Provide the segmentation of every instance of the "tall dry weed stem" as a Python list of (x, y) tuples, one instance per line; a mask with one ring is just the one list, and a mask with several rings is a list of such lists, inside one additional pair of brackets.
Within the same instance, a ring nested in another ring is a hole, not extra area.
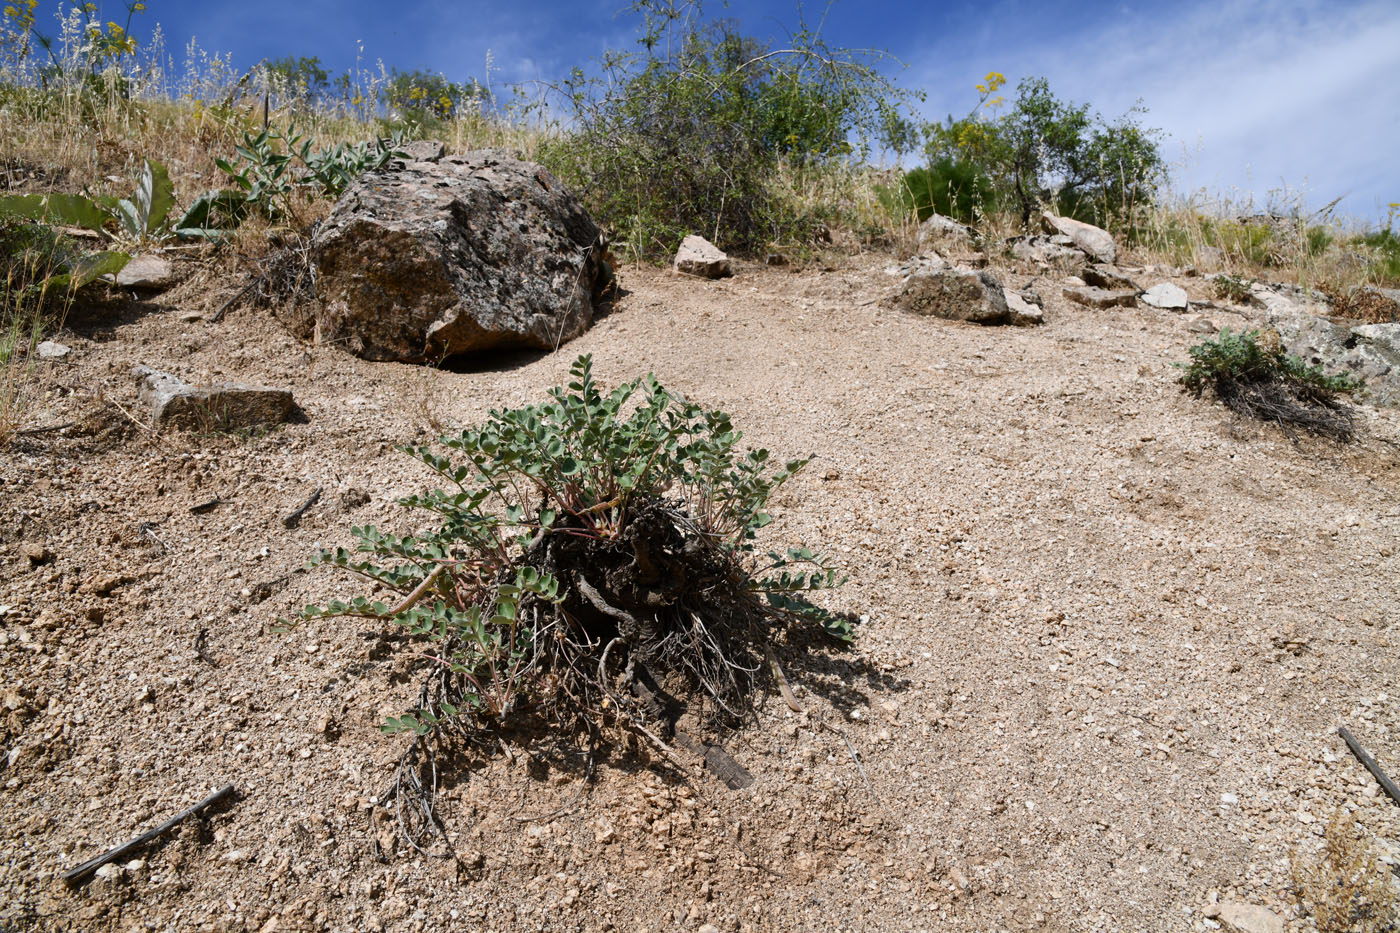
[(1292, 858), (1294, 894), (1303, 910), (1312, 916), (1320, 933), (1397, 933), (1400, 929), (1400, 882), (1380, 860), (1367, 834), (1359, 827), (1351, 814), (1340, 808), (1328, 824), (1321, 853), (1313, 858), (1294, 851)]

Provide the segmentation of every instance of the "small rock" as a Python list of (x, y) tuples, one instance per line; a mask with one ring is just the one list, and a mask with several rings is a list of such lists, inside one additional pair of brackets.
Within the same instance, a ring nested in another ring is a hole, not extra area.
[(973, 229), (943, 215), (933, 214), (918, 228), (918, 246), (922, 252), (934, 252), (959, 264), (975, 268), (981, 268), (987, 265), (986, 254), (976, 249)]
[(698, 929), (696, 933), (720, 933), (719, 928), (712, 924), (702, 924)]
[(39, 343), (36, 348), (38, 359), (46, 361), (55, 361), (65, 358), (73, 352), (70, 347), (61, 343), (46, 340)]
[(1225, 806), (1233, 806), (1238, 805), (1239, 800), (1237, 795), (1232, 793), (1223, 793), (1221, 796), (1221, 803)]
[(1130, 290), (1141, 291), (1135, 282), (1115, 266), (1107, 264), (1095, 264), (1086, 267), (1081, 275), (1087, 284), (1113, 290)]
[(1186, 291), (1173, 283), (1161, 283), (1150, 288), (1141, 296), (1141, 300), (1147, 305), (1164, 310), (1183, 311), (1189, 309), (1189, 301)]
[(97, 868), (94, 874), (95, 878), (108, 883), (114, 883), (122, 880), (125, 874), (125, 870), (123, 866), (113, 863), (108, 863)]
[(918, 242), (920, 246), (936, 244), (941, 241), (951, 241), (969, 244), (973, 241), (973, 232), (971, 228), (957, 221), (934, 212), (918, 227)]
[(681, 273), (713, 279), (731, 275), (730, 262), (728, 256), (704, 238), (697, 235), (689, 235), (683, 240), (674, 260), (674, 269)]
[(1005, 291), (1004, 296), (1010, 316), (1010, 324), (1021, 326), (1042, 324), (1044, 320), (1044, 312), (1040, 306), (1029, 302), (1019, 293), (1012, 291)]
[(153, 290), (165, 288), (172, 283), (173, 271), (170, 262), (162, 257), (151, 255), (138, 255), (132, 257), (128, 263), (115, 275), (115, 281), (118, 286)]
[(1077, 248), (1102, 263), (1113, 264), (1116, 260), (1116, 244), (1111, 234), (1101, 228), (1069, 218), (1059, 217), (1047, 211), (1042, 214), (1042, 223), (1047, 233), (1067, 235)]
[(31, 542), (24, 542), (19, 547), (20, 556), (28, 561), (31, 567), (47, 563), (53, 559), (53, 553), (43, 545)]
[(1206, 917), (1218, 920), (1223, 929), (1232, 933), (1285, 933), (1286, 926), (1282, 917), (1267, 909), (1259, 906), (1234, 902), (1224, 902), (1219, 904), (1209, 906), (1202, 911)]
[(1199, 318), (1188, 323), (1187, 328), (1190, 332), (1209, 335), (1217, 332), (1217, 328), (1213, 322), (1205, 318)]
[(1131, 307), (1136, 303), (1137, 293), (1132, 290), (1112, 291), (1093, 286), (1075, 287), (1064, 287), (1063, 293), (1066, 298), (1077, 303), (1096, 309), (1107, 309), (1115, 307)]
[(247, 859), (247, 854), (240, 850), (232, 850), (221, 855), (221, 860), (227, 862), (241, 862)]
[(127, 862), (124, 867), (127, 872), (134, 875), (144, 871), (146, 867), (146, 861), (142, 859), (137, 859)]
[(108, 574), (96, 577), (83, 585), (82, 589), (89, 593), (103, 597), (108, 597), (128, 580), (120, 575)]
[(290, 391), (259, 386), (231, 383), (209, 386), (192, 386), (172, 375), (138, 365), (132, 372), (138, 382), (139, 399), (157, 426), (174, 426), (199, 430), (226, 430), (283, 422), (290, 416), (295, 406)]
[(192, 310), (183, 312), (179, 315), (178, 320), (184, 323), (194, 323), (204, 319), (204, 313)]
[(1009, 238), (1006, 242), (1010, 253), (1017, 258), (1041, 266), (1055, 266), (1066, 267), (1082, 265), (1085, 259), (1083, 252), (1070, 246), (1054, 242), (1051, 238), (1039, 236)]

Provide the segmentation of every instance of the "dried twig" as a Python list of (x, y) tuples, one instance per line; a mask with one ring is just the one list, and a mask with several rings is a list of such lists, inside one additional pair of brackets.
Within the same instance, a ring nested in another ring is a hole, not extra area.
[(283, 525), (289, 529), (297, 527), (301, 519), (304, 515), (315, 503), (319, 501), (323, 491), (323, 487), (317, 487), (304, 503), (292, 512), (283, 518)]
[(229, 309), (243, 299), (247, 294), (264, 281), (266, 275), (260, 275), (253, 278), (231, 298), (224, 302), (208, 320), (209, 323), (218, 323), (224, 316)]
[(195, 649), (197, 658), (215, 667), (219, 666), (215, 659), (207, 653), (206, 646), (208, 631), (207, 629), (201, 629), (198, 633), (195, 640)]
[(186, 820), (227, 797), (235, 794), (234, 784), (227, 784), (196, 804), (149, 831), (122, 845), (116, 847), (101, 855), (87, 861), (64, 873), (61, 878), (70, 885), (78, 885), (88, 879), (102, 866), (124, 857), (156, 839)]
[(1360, 745), (1344, 725), (1339, 727), (1338, 732), (1353, 753), (1376, 779), (1380, 785), (1397, 805), (1400, 805), (1400, 788), (1389, 778), (1370, 754)]
[[(858, 753), (851, 741), (844, 731), (817, 719), (811, 719), (814, 724), (838, 736), (843, 740), (869, 791), (878, 805), (879, 798), (874, 789), (863, 766)], [(778, 682), (782, 696), (790, 709), (798, 713), (805, 712), (793, 694), (770, 646), (765, 644), (765, 651), (771, 668)]]
[(34, 428), (22, 429), (14, 433), (19, 436), (31, 436), (62, 431), (68, 428), (75, 426), (78, 422), (69, 422), (58, 424)]

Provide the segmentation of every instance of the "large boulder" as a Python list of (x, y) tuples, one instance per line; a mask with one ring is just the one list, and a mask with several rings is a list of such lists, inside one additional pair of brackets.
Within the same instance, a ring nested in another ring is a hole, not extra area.
[[(592, 323), (595, 297), (610, 280), (599, 229), (575, 197), (545, 169), (500, 150), (478, 150), (425, 161), (394, 159), (382, 170), (365, 174), (346, 191), (312, 241), (318, 301), (313, 308), (281, 308), (280, 315), (296, 335), (341, 346), (360, 357), (372, 360), (422, 361), (499, 348), (550, 349), (581, 334)], [(434, 158), (437, 151), (414, 153)]]
[(1042, 224), (1047, 233), (1064, 235), (1070, 237), (1076, 247), (1097, 261), (1102, 263), (1113, 264), (1116, 260), (1116, 244), (1111, 234), (1100, 228), (1071, 218), (1061, 217), (1046, 211), (1042, 213)]
[(919, 257), (911, 266), (903, 287), (894, 300), (898, 306), (917, 314), (981, 324), (1025, 324), (1040, 323), (1030, 312), (1016, 314), (1009, 308), (1002, 285), (991, 272), (949, 265), (937, 257)]

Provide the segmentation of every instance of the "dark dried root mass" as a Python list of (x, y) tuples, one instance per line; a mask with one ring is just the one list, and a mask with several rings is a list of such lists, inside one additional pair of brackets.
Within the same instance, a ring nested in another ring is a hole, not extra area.
[(1281, 377), (1244, 379), (1219, 375), (1214, 382), (1215, 395), (1231, 410), (1244, 417), (1276, 423), (1292, 436), (1296, 436), (1296, 429), (1300, 428), (1310, 433), (1346, 443), (1355, 439), (1355, 415), (1351, 406), (1330, 395)]
[(597, 690), (622, 703), (610, 680), (621, 670), (629, 681), (640, 667), (650, 676), (667, 682), (674, 678), (708, 704), (712, 716), (732, 722), (746, 714), (768, 624), (767, 611), (748, 589), (749, 578), (732, 554), (703, 538), (680, 505), (656, 498), (636, 505), (631, 522), (614, 538), (552, 534), (526, 560), (538, 570), (552, 574), (567, 586), (567, 597), (550, 611), (546, 624), (562, 633), (553, 640), (560, 647), (550, 666), (576, 675), (576, 689), (585, 694)]

